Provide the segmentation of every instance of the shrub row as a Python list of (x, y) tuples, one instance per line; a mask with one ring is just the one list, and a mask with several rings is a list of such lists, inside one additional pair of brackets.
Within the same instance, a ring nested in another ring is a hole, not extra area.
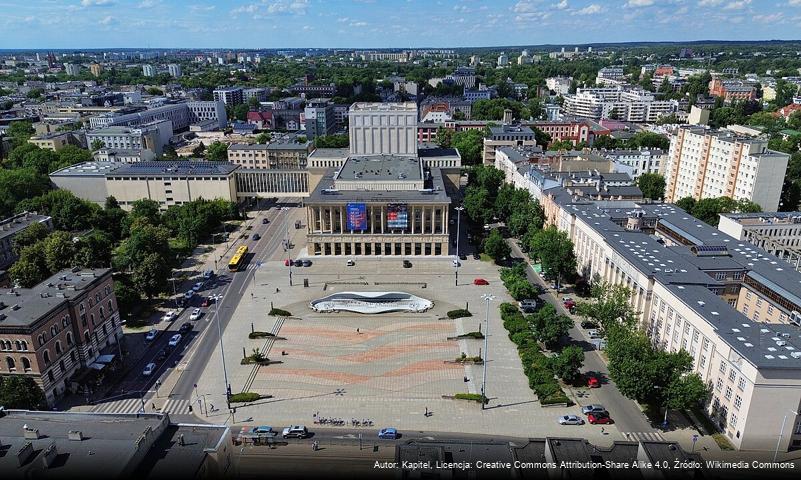
[(249, 332), (248, 336), (250, 339), (254, 339), (270, 337), (274, 337), (275, 335), (269, 332), (255, 331), (250, 333)]
[(466, 317), (472, 317), (472, 313), (469, 311), (465, 309), (456, 309), (458, 310), (454, 310), (447, 312), (447, 315), (449, 319), (456, 319)]
[(466, 393), (456, 393), (453, 398), (473, 401), (481, 403), (482, 401), (486, 404), (488, 399), (480, 394)]
[(509, 337), (517, 346), (525, 374), (529, 381), (529, 386), (537, 395), (541, 404), (567, 403), (568, 399), (560, 387), (550, 366), (548, 357), (543, 354), (535, 338), (529, 323), (515, 305), (503, 302), (500, 307), (502, 321)]
[(272, 308), (269, 313), (270, 316), (291, 317), (291, 313), (288, 311), (282, 309), (276, 308)]
[(237, 403), (252, 402), (260, 399), (261, 395), (257, 393), (253, 392), (242, 392), (240, 393), (232, 394), (229, 398), (230, 403)]
[(531, 298), (536, 298), (538, 294), (536, 287), (529, 282), (526, 275), (526, 263), (519, 263), (510, 268), (502, 268), (500, 272), (500, 277), (511, 296), (517, 300), (521, 300)]

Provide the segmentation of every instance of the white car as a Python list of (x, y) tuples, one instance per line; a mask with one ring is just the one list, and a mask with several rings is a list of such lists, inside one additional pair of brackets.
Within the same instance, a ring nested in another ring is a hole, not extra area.
[(585, 423), (583, 419), (575, 415), (566, 415), (558, 417), (558, 423), (561, 425), (582, 425)]
[(459, 261), (455, 259), (453, 259), (452, 262), (453, 267), (457, 267), (461, 265)]
[(189, 317), (189, 319), (193, 321), (197, 320), (201, 317), (202, 313), (200, 309), (199, 308), (195, 308), (192, 312)]
[(162, 321), (164, 321), (168, 322), (173, 320), (177, 317), (177, 313), (174, 311), (169, 311), (162, 317)]
[(156, 368), (156, 364), (152, 362), (147, 364), (142, 373), (143, 376), (148, 376), (152, 375)]
[(192, 290), (196, 292), (203, 288), (203, 282), (197, 282), (197, 283), (193, 285)]
[(156, 337), (158, 333), (158, 330), (156, 329), (151, 329), (146, 335), (145, 340), (149, 342), (154, 340)]
[(350, 259), (348, 259), (346, 263), (347, 266), (354, 266), (355, 264), (354, 260)]
[(302, 425), (295, 425), (288, 427), (284, 428), (282, 432), (282, 438), (289, 438), (293, 437), (298, 438), (304, 438), (308, 436), (308, 431), (306, 427)]
[(169, 342), (169, 346), (173, 347), (177, 346), (180, 342), (182, 338), (183, 337), (179, 334), (175, 334), (170, 338)]

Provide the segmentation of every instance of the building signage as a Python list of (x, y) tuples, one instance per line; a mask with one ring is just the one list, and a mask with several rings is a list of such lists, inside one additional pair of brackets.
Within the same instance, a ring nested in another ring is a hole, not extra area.
[(346, 229), (352, 231), (363, 231), (367, 229), (367, 220), (366, 205), (363, 203), (347, 203), (346, 208), (347, 219), (346, 224)]
[(387, 228), (392, 229), (404, 229), (408, 228), (408, 213), (406, 204), (387, 204)]

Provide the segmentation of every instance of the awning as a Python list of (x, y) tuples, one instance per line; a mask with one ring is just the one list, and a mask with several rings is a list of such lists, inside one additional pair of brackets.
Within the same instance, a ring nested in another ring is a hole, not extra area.
[(110, 363), (114, 360), (115, 356), (116, 355), (110, 354), (104, 354), (106, 355), (101, 355), (97, 358), (95, 362), (101, 364), (106, 364)]
[(97, 370), (101, 370), (106, 367), (105, 366), (105, 365), (97, 363), (93, 363), (89, 365), (90, 370), (91, 369)]

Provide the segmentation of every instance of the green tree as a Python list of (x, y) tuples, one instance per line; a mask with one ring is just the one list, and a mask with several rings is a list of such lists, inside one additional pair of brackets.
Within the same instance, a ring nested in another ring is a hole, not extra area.
[(41, 195), (50, 188), (49, 179), (45, 176), (38, 174), (35, 170), (28, 168), (10, 170), (0, 169), (0, 217), (4, 218), (10, 216), (19, 205), (21, 201), (32, 196)]
[(49, 271), (52, 273), (74, 266), (72, 264), (77, 249), (72, 237), (69, 233), (62, 231), (55, 231), (48, 236), (44, 241), (44, 246), (45, 262)]
[(473, 129), (454, 132), (451, 144), (452, 147), (456, 148), (461, 156), (463, 165), (477, 165), (482, 161), (483, 147), (483, 135), (481, 131)]
[(540, 260), (542, 266), (542, 270), (548, 278), (556, 279), (557, 286), (561, 284), (561, 280), (566, 277), (572, 277), (576, 271), (576, 259), (573, 250), (573, 243), (567, 236), (567, 234), (558, 230), (553, 225), (534, 234), (531, 241), (531, 250)]
[(554, 306), (550, 304), (546, 304), (534, 314), (527, 317), (531, 324), (536, 339), (550, 348), (554, 347), (562, 337), (566, 336), (573, 325), (573, 320), (566, 316), (558, 314)]
[(114, 291), (120, 310), (124, 312), (129, 312), (135, 308), (141, 301), (141, 294), (130, 284), (130, 280), (126, 278), (115, 279), (114, 286)]
[(473, 221), (483, 225), (490, 222), (493, 210), (493, 206), (490, 200), (488, 191), (484, 188), (474, 185), (466, 187), (463, 205), (468, 216)]
[(40, 241), (21, 250), (19, 258), (8, 270), (9, 275), (14, 282), (25, 288), (30, 288), (44, 280), (50, 273), (45, 261), (44, 246), (44, 241)]
[(595, 138), (592, 144), (593, 148), (600, 149), (614, 149), (620, 146), (618, 141), (614, 138), (608, 135), (603, 135)]
[(579, 346), (571, 345), (566, 347), (556, 356), (551, 358), (550, 364), (551, 368), (556, 375), (564, 381), (569, 382), (575, 381), (579, 377), (581, 368), (584, 362), (584, 352)]
[(74, 255), (72, 265), (85, 268), (106, 268), (111, 266), (113, 244), (113, 238), (109, 233), (98, 230), (94, 230), (86, 235), (81, 236), (76, 244), (77, 249)]
[(697, 202), (693, 197), (684, 197), (675, 202), (676, 206), (691, 214)]
[(498, 263), (510, 255), (511, 249), (497, 229), (493, 229), (483, 243), (483, 251), (488, 255), (494, 259), (496, 263)]
[(644, 197), (654, 200), (664, 199), (666, 182), (663, 176), (657, 173), (642, 173), (637, 180), (637, 185), (642, 192)]
[(45, 400), (45, 395), (32, 376), (12, 375), (0, 376), (0, 404), (9, 409), (13, 409), (36, 410), (44, 406)]
[(92, 154), (89, 150), (78, 147), (74, 145), (68, 145), (59, 150), (58, 155), (63, 166), (67, 166), (94, 160)]
[(627, 397), (644, 403), (653, 398), (655, 386), (661, 385), (660, 376), (667, 372), (657, 372), (652, 358), (654, 351), (650, 340), (644, 333), (622, 329), (614, 329), (609, 331), (606, 351), (610, 376), (621, 393)]
[(21, 201), (17, 206), (17, 211), (36, 211), (42, 214), (50, 215), (53, 219), (54, 226), (57, 230), (74, 231), (79, 231), (92, 228), (97, 213), (101, 210), (98, 205), (79, 198), (67, 190), (52, 190), (42, 195)]
[(45, 239), (50, 233), (50, 229), (45, 224), (36, 222), (30, 225), (15, 235), (13, 241), (13, 251), (18, 257), (24, 248)]
[(245, 121), (247, 118), (247, 114), (250, 108), (248, 104), (239, 104), (232, 107), (232, 113), (231, 117), (239, 121)]
[(160, 89), (156, 87), (148, 87), (146, 91), (148, 95), (159, 96), (163, 96), (164, 92)]
[(693, 373), (674, 377), (668, 385), (665, 404), (667, 408), (677, 410), (685, 410), (697, 405), (709, 395), (709, 388), (697, 373)]
[(206, 149), (205, 156), (206, 159), (212, 161), (223, 161), (227, 160), (227, 145), (219, 141), (215, 141)]
[(656, 148), (664, 150), (668, 149), (670, 145), (670, 140), (665, 136), (657, 133), (645, 131), (641, 131), (634, 134), (627, 142), (627, 147), (632, 149), (645, 148)]
[(794, 111), (789, 117), (786, 123), (788, 128), (796, 130), (801, 131), (801, 111)]
[(26, 154), (22, 161), (22, 167), (34, 170), (41, 175), (46, 175), (52, 171), (60, 168), (60, 158), (54, 151), (43, 149), (37, 149)]
[(621, 326), (627, 330), (632, 328), (636, 324), (637, 316), (630, 303), (631, 295), (631, 290), (621, 284), (616, 285), (606, 282), (599, 282), (593, 286), (591, 291), (592, 301), (588, 302), (579, 302), (576, 309), (579, 314), (595, 320), (606, 331), (610, 331)]
[(527, 190), (519, 189), (509, 184), (505, 184), (500, 187), (495, 202), (494, 214), (501, 221), (506, 222), (512, 213), (521, 209), (521, 207), (531, 202), (531, 195)]
[(259, 144), (267, 144), (269, 143), (271, 139), (271, 135), (269, 133), (263, 132), (256, 136), (256, 142)]
[(178, 159), (178, 155), (176, 150), (174, 146), (171, 144), (167, 144), (166, 146), (165, 144), (163, 151), (163, 155), (164, 159), (169, 160), (173, 160)]
[(307, 142), (308, 140), (306, 136), (304, 135), (298, 135), (296, 138), (296, 143), (303, 144)]
[(6, 134), (12, 139), (12, 144), (15, 148), (23, 144), (28, 141), (35, 132), (31, 121), (14, 121), (9, 124)]
[(173, 257), (169, 245), (170, 231), (162, 226), (155, 226), (140, 220), (131, 225), (130, 236), (123, 241), (116, 251), (114, 262), (118, 270), (131, 271), (143, 262), (146, 257), (152, 254), (158, 255), (167, 267)]
[(203, 157), (205, 152), (206, 148), (202, 141), (192, 150), (192, 155), (195, 157)]
[(347, 148), (349, 145), (349, 136), (346, 134), (339, 134), (337, 135), (325, 135), (317, 137), (314, 142), (316, 148)]
[(105, 147), (105, 143), (101, 140), (99, 139), (94, 139), (91, 144), (91, 149), (93, 152), (101, 149)]
[(144, 256), (141, 261), (134, 266), (131, 278), (133, 284), (140, 293), (150, 299), (162, 292), (166, 289), (170, 272), (170, 266), (164, 261), (163, 257), (156, 253), (149, 253)]

